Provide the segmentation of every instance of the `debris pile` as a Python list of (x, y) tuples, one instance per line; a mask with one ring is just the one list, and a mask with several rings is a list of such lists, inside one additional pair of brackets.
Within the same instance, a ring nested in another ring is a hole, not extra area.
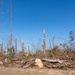
[(39, 68), (45, 68), (45, 67), (49, 69), (52, 68), (58, 69), (62, 69), (75, 68), (75, 66), (73, 64), (69, 63), (64, 60), (56, 59), (41, 59), (38, 58), (34, 59), (28, 59), (22, 63), (21, 62), (21, 66), (22, 68), (35, 67), (37, 66)]

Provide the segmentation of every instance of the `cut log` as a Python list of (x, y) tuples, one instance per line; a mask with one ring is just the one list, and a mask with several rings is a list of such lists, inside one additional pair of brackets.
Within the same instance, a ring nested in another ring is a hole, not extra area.
[(43, 64), (41, 60), (42, 59), (36, 58), (35, 61), (35, 65), (39, 67), (39, 68), (43, 68)]

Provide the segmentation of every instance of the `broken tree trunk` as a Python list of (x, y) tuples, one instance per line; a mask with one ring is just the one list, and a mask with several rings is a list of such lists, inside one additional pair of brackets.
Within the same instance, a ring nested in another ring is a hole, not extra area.
[(45, 30), (43, 31), (44, 35), (43, 42), (42, 48), (43, 46), (43, 53), (46, 54), (46, 34)]
[(22, 53), (24, 53), (24, 41), (22, 39)]

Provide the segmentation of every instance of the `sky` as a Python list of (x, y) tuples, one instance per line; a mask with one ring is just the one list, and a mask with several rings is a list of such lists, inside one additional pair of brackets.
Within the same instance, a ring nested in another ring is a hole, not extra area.
[[(12, 0), (12, 4), (13, 8), (12, 13), (12, 29), (13, 37), (17, 36), (18, 41), (21, 42), (21, 40), (24, 40), (25, 44), (26, 47), (32, 43), (37, 45), (38, 41), (39, 42), (41, 43), (43, 39), (43, 32), (44, 28), (46, 32), (46, 36), (47, 48), (49, 45), (49, 38), (51, 41), (54, 35), (55, 37), (55, 44), (59, 44), (65, 42), (63, 39), (67, 39), (68, 41), (69, 37), (68, 39), (69, 35), (70, 30), (75, 31), (75, 0)], [(0, 5), (0, 43), (2, 42), (2, 38), (3, 36), (2, 35), (4, 34), (4, 39), (8, 39), (10, 34), (10, 11), (9, 13), (10, 5), (10, 0), (6, 0), (1, 4)], [(3, 0), (0, 0), (1, 1)]]

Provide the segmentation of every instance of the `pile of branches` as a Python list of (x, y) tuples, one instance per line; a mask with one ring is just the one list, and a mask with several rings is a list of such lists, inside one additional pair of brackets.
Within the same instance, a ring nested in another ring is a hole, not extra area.
[[(44, 66), (41, 68), (45, 68), (52, 69), (52, 68), (55, 69), (75, 69), (75, 64), (72, 64), (67, 61), (63, 60), (55, 59), (40, 59), (42, 62)], [(35, 60), (37, 59), (31, 58), (33, 59), (28, 59), (25, 61), (21, 63), (21, 67), (24, 68), (35, 67), (36, 65), (35, 64)], [(37, 66), (38, 66), (38, 65), (37, 64)]]

